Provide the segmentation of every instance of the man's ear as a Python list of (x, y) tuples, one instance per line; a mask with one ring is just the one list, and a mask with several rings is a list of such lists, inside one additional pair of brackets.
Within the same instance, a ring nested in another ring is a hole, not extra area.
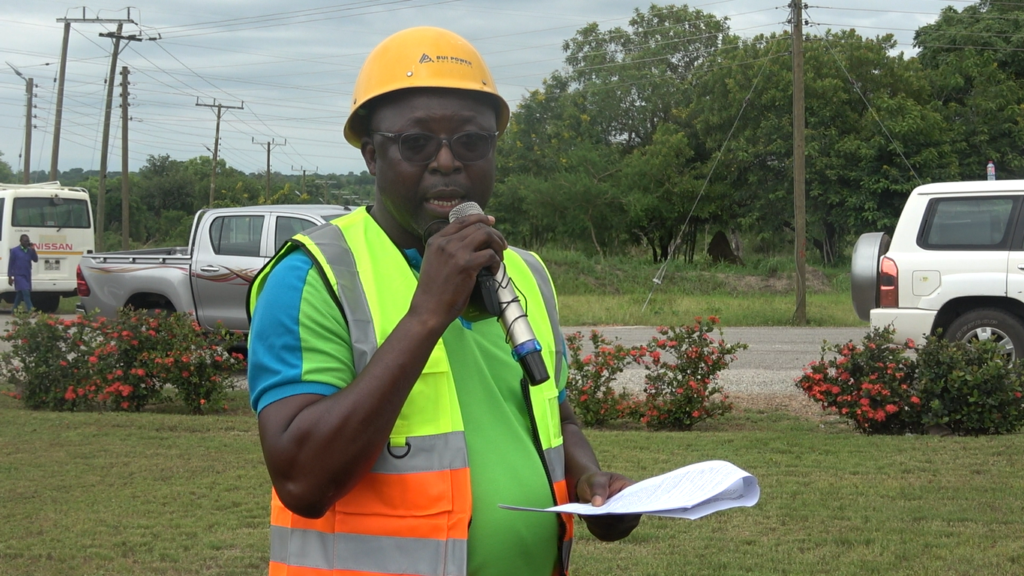
[(370, 175), (376, 176), (376, 150), (374, 145), (372, 139), (368, 137), (363, 137), (361, 144), (361, 152)]

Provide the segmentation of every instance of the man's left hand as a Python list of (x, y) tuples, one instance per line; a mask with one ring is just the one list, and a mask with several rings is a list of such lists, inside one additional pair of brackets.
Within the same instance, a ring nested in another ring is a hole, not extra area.
[[(580, 503), (590, 503), (596, 507), (602, 506), (610, 498), (635, 482), (620, 474), (602, 471), (594, 471), (582, 476), (577, 483), (577, 498)], [(608, 542), (620, 540), (629, 535), (639, 524), (642, 515), (599, 515), (593, 516), (587, 515), (582, 517), (591, 533), (600, 540)]]

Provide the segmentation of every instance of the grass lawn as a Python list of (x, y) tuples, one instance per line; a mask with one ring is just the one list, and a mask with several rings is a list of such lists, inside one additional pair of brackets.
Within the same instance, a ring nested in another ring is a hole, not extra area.
[[(1024, 554), (1024, 435), (980, 438), (864, 437), (837, 422), (792, 416), (778, 412), (751, 411), (730, 416), (694, 432), (590, 431), (589, 436), (605, 467), (642, 479), (698, 460), (728, 459), (759, 478), (763, 497), (755, 507), (723, 511), (697, 521), (646, 517), (633, 536), (617, 544), (601, 544), (579, 529), (574, 557), (573, 576), (698, 574), (879, 575), (898, 574), (1000, 576), (1020, 573)], [(27, 412), (11, 398), (0, 396), (0, 556), (0, 575), (126, 575), (265, 574), (268, 551), (268, 481), (259, 447), (254, 416), (245, 407), (245, 395), (236, 393), (226, 414), (202, 417), (178, 415), (172, 405), (141, 414)]]

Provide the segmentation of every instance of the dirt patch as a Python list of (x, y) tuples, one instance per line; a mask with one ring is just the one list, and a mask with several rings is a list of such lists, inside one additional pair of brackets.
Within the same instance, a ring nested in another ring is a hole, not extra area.
[[(795, 273), (779, 274), (768, 276), (742, 275), (719, 273), (715, 276), (731, 290), (738, 292), (787, 293), (794, 292), (796, 285)], [(807, 288), (813, 292), (824, 292), (832, 290), (832, 284), (823, 272), (814, 268), (807, 268)]]
[(806, 418), (817, 419), (831, 418), (833, 417), (821, 409), (820, 405), (803, 395), (768, 393), (729, 393), (728, 397), (737, 410), (767, 410), (783, 412)]

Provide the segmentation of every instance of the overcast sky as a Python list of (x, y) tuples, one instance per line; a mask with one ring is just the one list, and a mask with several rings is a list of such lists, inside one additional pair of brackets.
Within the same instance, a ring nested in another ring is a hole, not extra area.
[[(133, 42), (121, 54), (117, 73), (124, 64), (131, 72), (130, 168), (134, 172), (150, 155), (169, 154), (173, 159), (210, 155), (206, 147), (213, 147), (215, 116), (211, 108), (196, 107), (197, 97), (203, 103), (244, 104), (244, 110), (226, 111), (221, 130), (221, 156), (232, 166), (246, 172), (265, 171), (265, 149), (252, 142), (288, 142), (272, 151), (272, 171), (290, 173), (292, 170), (319, 168), (320, 172), (358, 172), (365, 168), (356, 148), (350, 147), (341, 136), (355, 77), (369, 50), (392, 32), (414, 25), (434, 25), (448, 28), (473, 41), (493, 71), (499, 90), (513, 108), (525, 93), (540, 86), (542, 79), (562, 66), (561, 42), (590, 21), (603, 27), (626, 26), (634, 8), (650, 5), (633, 0), (134, 0), (131, 18), (141, 26), (141, 34), (162, 39), (157, 41)], [(56, 0), (0, 0), (0, 52), (4, 59), (36, 82), (31, 170), (49, 170), (63, 17), (82, 18), (82, 7)], [(59, 168), (99, 169), (105, 80), (112, 42), (98, 33), (113, 31), (115, 24), (72, 24)], [(825, 0), (806, 15), (823, 29), (857, 28), (865, 37), (893, 33), (908, 55), (913, 53), (913, 30), (934, 20), (945, 5), (961, 9), (973, 2), (959, 0)], [(787, 29), (785, 0), (698, 0), (690, 5), (729, 19), (733, 32), (745, 37)], [(24, 145), (25, 82), (6, 66), (0, 71), (0, 151), (16, 171)], [(115, 108), (112, 129), (109, 171), (120, 171), (119, 109)], [(127, 18), (124, 7), (88, 5), (85, 17)], [(140, 34), (140, 26), (126, 25), (125, 34)]]

